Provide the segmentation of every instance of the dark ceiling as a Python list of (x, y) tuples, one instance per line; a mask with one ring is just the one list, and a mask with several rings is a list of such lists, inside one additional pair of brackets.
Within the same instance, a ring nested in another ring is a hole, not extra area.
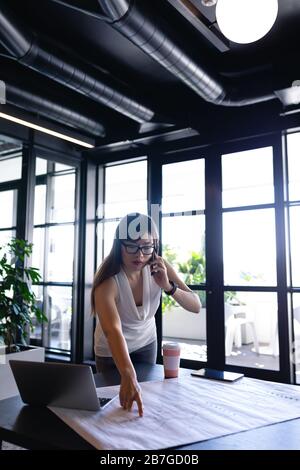
[(97, 137), (97, 145), (174, 128), (191, 127), (205, 133), (212, 125), (258, 112), (278, 114), (285, 110), (298, 108), (300, 100), (294, 82), (300, 79), (299, 40), (300, 0), (279, 0), (279, 14), (274, 27), (263, 39), (250, 45), (238, 45), (227, 41), (218, 29), (215, 20), (215, 7), (204, 7), (200, 0), (70, 0), (66, 1), (50, 0), (0, 0), (0, 78), (7, 83), (7, 102), (11, 107), (79, 131), (84, 135)]

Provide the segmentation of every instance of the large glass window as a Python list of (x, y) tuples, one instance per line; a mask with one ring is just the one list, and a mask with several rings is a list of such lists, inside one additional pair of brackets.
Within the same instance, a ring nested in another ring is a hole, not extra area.
[(293, 307), (292, 311), (293, 327), (293, 342), (291, 350), (291, 359), (295, 367), (296, 383), (300, 385), (300, 292), (295, 292), (292, 296), (292, 303)]
[(223, 208), (241, 206), (246, 206), (259, 204), (274, 203), (273, 163), (273, 154), (272, 147), (265, 147), (229, 154), (223, 156), (222, 163), (222, 194)]
[[(12, 156), (0, 156), (0, 183), (4, 183), (7, 181), (11, 181), (20, 179), (22, 175), (22, 157), (21, 155), (15, 156), (16, 155)], [(1, 150), (1, 145), (0, 148)]]
[(69, 353), (71, 348), (72, 297), (73, 281), (74, 247), (75, 219), (75, 192), (76, 172), (74, 167), (37, 158), (34, 217), (34, 226), (33, 241), (34, 245), (32, 265), (38, 267), (42, 276), (42, 282), (40, 286), (35, 286), (39, 304), (48, 318), (48, 323), (43, 324), (43, 329), (36, 327), (32, 337), (49, 349)]
[(223, 239), (224, 261), (224, 280), (225, 284), (230, 285), (275, 286), (277, 282), (276, 277), (276, 250), (275, 227), (275, 213), (274, 209), (259, 209), (254, 210), (227, 212), (223, 214)]
[(293, 338), (294, 342), (291, 347), (291, 358), (295, 366), (295, 373), (296, 383), (300, 384), (300, 250), (299, 246), (300, 234), (300, 147), (300, 133), (294, 133), (286, 136), (287, 142), (287, 153), (286, 166), (287, 170), (286, 179), (287, 186), (286, 217), (286, 222), (288, 229), (288, 241), (287, 246), (288, 252), (289, 268), (289, 287), (292, 295), (287, 297), (291, 297)]
[(147, 161), (142, 161), (107, 167), (105, 169), (105, 217), (108, 219), (121, 217), (131, 212), (147, 213)]
[(16, 227), (17, 205), (17, 190), (13, 190), (1, 191), (0, 189), (0, 247), (4, 247), (12, 238), (16, 236)]
[(290, 237), (291, 263), (291, 275), (292, 285), (296, 287), (300, 287), (300, 242), (299, 244), (300, 238), (300, 203), (296, 206), (290, 207)]
[(163, 341), (178, 341), (181, 345), (181, 357), (185, 359), (207, 361), (206, 346), (206, 299), (205, 284), (206, 280), (205, 233), (205, 163), (203, 158), (194, 160), (162, 165), (162, 235), (163, 257), (171, 263), (184, 281), (199, 295), (203, 307), (199, 315), (187, 311), (178, 305), (173, 299), (163, 294), (162, 303), (163, 325)]
[[(265, 147), (228, 154), (222, 156), (222, 195), (223, 217), (223, 241), (225, 328), (225, 352), (227, 364), (275, 370), (279, 370), (278, 325), (277, 282), (276, 257), (276, 238), (273, 169), (273, 154), (272, 147)], [(264, 292), (262, 287), (273, 288), (275, 292)]]
[[(13, 190), (11, 187), (12, 181), (21, 179), (22, 173), (22, 153), (21, 155), (22, 145), (8, 141), (4, 137), (0, 136), (0, 246), (7, 244), (11, 239), (11, 238), (16, 236), (17, 204), (18, 196), (17, 181)], [(7, 188), (7, 183), (10, 183), (10, 189)]]
[(98, 196), (99, 194), (97, 213), (97, 264), (99, 265), (102, 261), (103, 257), (107, 256), (112, 246), (115, 230), (121, 218), (127, 214), (139, 212), (147, 215), (147, 160), (142, 160), (130, 163), (118, 164), (99, 169), (99, 179)]
[(0, 204), (1, 212), (0, 225), (0, 229), (4, 229), (6, 227), (11, 227), (15, 226), (16, 222), (16, 212), (17, 194), (17, 190), (8, 190), (0, 192)]
[(295, 133), (287, 135), (287, 142), (288, 164), (288, 177), (289, 197), (289, 201), (300, 201), (300, 133)]

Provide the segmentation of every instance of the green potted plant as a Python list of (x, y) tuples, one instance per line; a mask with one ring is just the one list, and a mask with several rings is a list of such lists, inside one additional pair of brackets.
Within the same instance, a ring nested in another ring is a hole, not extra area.
[(35, 294), (32, 290), (31, 285), (40, 281), (41, 277), (37, 268), (31, 267), (26, 267), (26, 262), (32, 252), (32, 244), (25, 240), (13, 238), (10, 242), (0, 248), (0, 338), (6, 349), (6, 353), (18, 352), (22, 349), (21, 345), (26, 346), (28, 338), (28, 332), (33, 331), (35, 322), (40, 323), (47, 320), (44, 314), (36, 305), (37, 301)]

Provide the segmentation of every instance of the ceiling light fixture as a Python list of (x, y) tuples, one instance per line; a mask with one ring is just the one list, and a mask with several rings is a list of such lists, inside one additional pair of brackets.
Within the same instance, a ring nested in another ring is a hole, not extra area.
[(66, 135), (35, 124), (25, 120), (21, 119), (18, 118), (5, 113), (0, 112), (0, 118), (2, 118), (22, 125), (33, 129), (42, 132), (56, 137), (73, 143), (87, 148), (94, 148), (94, 145), (92, 145), (86, 142), (77, 139)]
[(242, 44), (246, 44), (254, 42), (262, 38), (270, 31), (276, 20), (278, 12), (278, 0), (218, 0), (216, 7), (216, 17), (219, 28), (226, 38), (234, 42)]

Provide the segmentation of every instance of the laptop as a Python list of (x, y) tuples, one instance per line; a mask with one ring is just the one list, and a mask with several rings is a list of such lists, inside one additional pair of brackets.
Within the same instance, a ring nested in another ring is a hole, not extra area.
[(18, 360), (10, 360), (9, 363), (21, 397), (24, 403), (36, 406), (53, 406), (93, 411), (97, 411), (105, 407), (113, 398), (98, 397), (91, 367), (86, 365), (69, 364), (50, 362), (38, 362)]

